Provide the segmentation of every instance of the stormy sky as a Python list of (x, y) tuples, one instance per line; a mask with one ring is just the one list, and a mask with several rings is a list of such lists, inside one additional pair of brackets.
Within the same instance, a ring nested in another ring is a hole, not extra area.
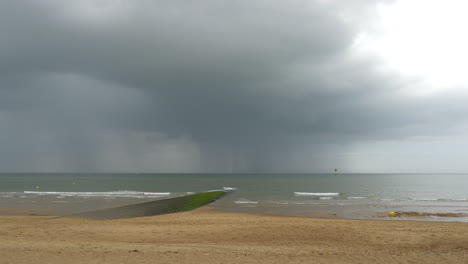
[(466, 5), (463, 1), (379, 0), (244, 0), (235, 1), (143, 0), (5, 0), (0, 2), (0, 171), (9, 172), (329, 172), (336, 168), (344, 172), (468, 172), (468, 79), (464, 72), (468, 66)]

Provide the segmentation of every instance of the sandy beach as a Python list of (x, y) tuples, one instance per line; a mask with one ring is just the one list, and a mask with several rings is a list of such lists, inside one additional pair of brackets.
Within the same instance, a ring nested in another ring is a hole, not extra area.
[(194, 211), (158, 216), (116, 220), (48, 219), (51, 216), (28, 215), (0, 215), (0, 263), (178, 263), (468, 263), (468, 224), (435, 222), (364, 220), (325, 219), (316, 218), (275, 216), (213, 211), (209, 208), (203, 208)]

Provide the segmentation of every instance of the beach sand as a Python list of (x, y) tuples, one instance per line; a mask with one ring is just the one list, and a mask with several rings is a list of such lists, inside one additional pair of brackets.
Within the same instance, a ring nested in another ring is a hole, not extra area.
[(257, 263), (468, 263), (468, 224), (436, 222), (331, 219), (261, 215), (214, 211), (208, 208), (202, 208), (195, 211), (141, 218), (113, 220), (49, 219), (49, 216), (27, 215), (0, 215), (0, 263)]

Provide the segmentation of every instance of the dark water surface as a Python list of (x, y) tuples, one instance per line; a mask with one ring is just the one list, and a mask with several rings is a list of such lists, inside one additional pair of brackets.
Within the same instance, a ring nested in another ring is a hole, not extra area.
[[(468, 221), (468, 194), (468, 174), (288, 174), (110, 174), (42, 173), (38, 174), (26, 173), (22, 174), (2, 173), (0, 177), (0, 212), (7, 213), (65, 214), (161, 199), (228, 187), (238, 189), (226, 197), (211, 205), (217, 209), (224, 210), (288, 215), (351, 218), (364, 218), (387, 219), (387, 212), (393, 211), (425, 213), (426, 217), (406, 217), (397, 219), (414, 219), (440, 221)], [(445, 217), (446, 213), (455, 214), (459, 217)]]

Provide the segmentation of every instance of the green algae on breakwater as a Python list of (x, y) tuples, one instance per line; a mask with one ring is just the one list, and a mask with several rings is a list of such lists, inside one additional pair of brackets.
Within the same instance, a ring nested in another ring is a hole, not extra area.
[(61, 218), (78, 218), (102, 220), (107, 220), (129, 218), (150, 216), (173, 213), (187, 211), (195, 209), (211, 203), (227, 194), (227, 191), (211, 191), (209, 192), (197, 193), (184, 196), (148, 202), (112, 208), (86, 212), (60, 217)]

